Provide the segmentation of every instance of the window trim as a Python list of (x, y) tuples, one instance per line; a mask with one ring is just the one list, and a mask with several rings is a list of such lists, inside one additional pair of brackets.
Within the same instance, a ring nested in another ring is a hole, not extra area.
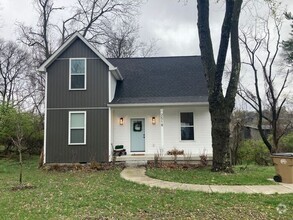
[[(87, 119), (86, 121), (87, 116), (86, 111), (69, 111), (68, 126), (68, 145), (86, 145), (86, 135)], [(77, 129), (84, 129), (84, 142), (82, 143), (71, 143), (71, 129), (72, 131), (71, 124), (71, 115), (74, 114), (82, 114), (80, 113), (84, 114), (84, 127), (82, 128), (74, 128)]]
[[(179, 112), (179, 129), (180, 141), (185, 142), (194, 142), (195, 140), (195, 113), (192, 111), (185, 111), (183, 112)], [(181, 126), (181, 113), (192, 113), (193, 117), (193, 125), (191, 126)], [(181, 132), (181, 128), (183, 127), (193, 127), (193, 140), (182, 140)]]
[[(70, 58), (69, 61), (69, 90), (74, 90), (72, 91), (79, 90), (86, 90), (87, 88), (87, 59), (85, 58)], [(71, 79), (72, 75), (71, 70), (71, 61), (73, 60), (84, 60), (85, 66), (85, 70), (84, 74), (73, 74), (76, 75), (84, 75), (84, 88), (71, 88)]]

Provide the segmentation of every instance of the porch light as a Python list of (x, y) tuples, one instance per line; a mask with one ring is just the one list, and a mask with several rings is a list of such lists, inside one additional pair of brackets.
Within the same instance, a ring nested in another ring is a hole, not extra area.
[(123, 117), (121, 117), (119, 121), (119, 124), (122, 125), (123, 125)]
[(156, 120), (155, 117), (152, 117), (152, 124), (155, 125), (156, 124)]

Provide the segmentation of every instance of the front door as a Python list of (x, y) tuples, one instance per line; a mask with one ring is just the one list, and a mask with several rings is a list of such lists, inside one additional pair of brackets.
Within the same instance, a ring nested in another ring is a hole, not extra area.
[(145, 152), (145, 120), (143, 119), (131, 119), (131, 152)]

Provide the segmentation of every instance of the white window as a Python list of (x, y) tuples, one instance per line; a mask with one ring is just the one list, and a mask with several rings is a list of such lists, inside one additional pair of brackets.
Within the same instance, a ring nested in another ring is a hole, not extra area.
[(75, 145), (86, 144), (86, 112), (84, 111), (75, 111), (73, 112), (69, 112), (69, 132), (68, 141), (69, 145)]
[(70, 59), (69, 78), (69, 89), (72, 90), (85, 90), (86, 88), (86, 59), (84, 58), (72, 58)]
[(181, 140), (194, 140), (194, 121), (193, 112), (186, 112), (184, 113), (180, 113), (181, 132)]

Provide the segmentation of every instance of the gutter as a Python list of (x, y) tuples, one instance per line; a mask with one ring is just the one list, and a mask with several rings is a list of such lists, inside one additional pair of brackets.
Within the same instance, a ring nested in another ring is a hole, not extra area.
[(150, 107), (167, 106), (199, 106), (203, 106), (208, 105), (208, 102), (187, 102), (185, 103), (137, 103), (129, 104), (131, 103), (121, 104), (112, 104), (110, 103), (106, 106), (111, 107)]

